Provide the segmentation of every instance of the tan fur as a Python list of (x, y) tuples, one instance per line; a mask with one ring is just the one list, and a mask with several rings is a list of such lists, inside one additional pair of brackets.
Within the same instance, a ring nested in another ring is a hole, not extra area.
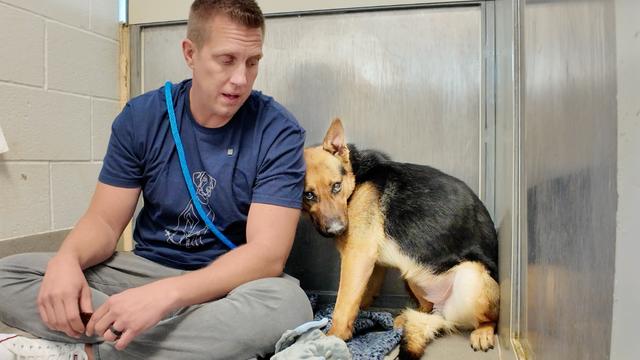
[[(305, 201), (304, 209), (319, 230), (327, 230), (329, 222), (339, 219), (346, 224), (346, 231), (336, 236), (336, 244), (341, 257), (341, 273), (337, 299), (333, 317), (333, 325), (329, 333), (346, 340), (352, 336), (353, 323), (359, 308), (368, 306), (380, 289), (384, 275), (383, 267), (393, 267), (398, 269), (419, 303), (419, 311), (408, 309), (402, 312), (395, 321), (395, 326), (404, 328), (404, 339), (407, 350), (416, 357), (423, 353), (426, 346), (440, 331), (450, 332), (458, 328), (472, 328), (471, 345), (476, 350), (486, 350), (494, 346), (494, 330), (498, 315), (499, 287), (482, 264), (475, 262), (463, 262), (441, 274), (435, 274), (431, 269), (423, 267), (410, 257), (402, 253), (394, 239), (386, 237), (384, 230), (384, 216), (379, 206), (379, 194), (374, 184), (364, 183), (356, 187), (342, 125), (339, 119), (334, 119), (321, 146), (305, 149), (304, 153), (307, 169), (305, 180), (305, 193), (312, 192), (318, 198), (311, 202)], [(331, 186), (340, 181), (343, 189), (337, 193), (331, 192)], [(344, 177), (340, 169), (347, 171)]]
[(379, 265), (375, 265), (373, 272), (370, 278), (364, 294), (362, 302), (360, 306), (361, 309), (365, 309), (371, 306), (374, 300), (374, 298), (378, 295), (383, 284), (386, 271), (385, 267)]
[(328, 334), (338, 336), (344, 339), (348, 339), (352, 336), (353, 323), (359, 309), (365, 293), (365, 289), (373, 272), (377, 257), (377, 239), (384, 236), (382, 217), (379, 207), (369, 205), (378, 201), (378, 192), (372, 184), (365, 184), (358, 187), (351, 197), (348, 214), (349, 224), (347, 231), (336, 239), (341, 258), (341, 267), (339, 288), (333, 318), (333, 326)]
[(438, 314), (431, 314), (411, 309), (406, 309), (395, 319), (394, 324), (395, 328), (404, 328), (404, 336), (403, 340), (407, 351), (415, 358), (420, 357), (424, 352), (427, 344), (435, 338), (439, 333), (444, 332), (450, 333), (455, 330), (455, 325)]

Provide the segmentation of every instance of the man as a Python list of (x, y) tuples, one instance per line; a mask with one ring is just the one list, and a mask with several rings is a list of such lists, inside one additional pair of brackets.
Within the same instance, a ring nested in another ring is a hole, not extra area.
[[(300, 211), (304, 171), (303, 152), (304, 132), (290, 113), (272, 99), (252, 90), (262, 52), (265, 19), (254, 0), (196, 0), (191, 7), (186, 38), (182, 43), (183, 55), (194, 76), (173, 86), (171, 94), (191, 176), (203, 211), (237, 247), (231, 251), (207, 229), (187, 191), (171, 134), (163, 89), (146, 93), (130, 101), (114, 122), (109, 146), (91, 204), (56, 254), (22, 254), (0, 260), (0, 320), (51, 342), (13, 337), (0, 343), (0, 351), (17, 352), (20, 345), (50, 345), (88, 359), (142, 358), (149, 359), (245, 359), (269, 353), (283, 332), (313, 318), (308, 300), (294, 279), (281, 274), (292, 245)], [(131, 216), (142, 191), (145, 203), (136, 221), (134, 253), (113, 253), (118, 239)], [(93, 313), (84, 327), (81, 313)], [(78, 345), (62, 345), (73, 341)]]

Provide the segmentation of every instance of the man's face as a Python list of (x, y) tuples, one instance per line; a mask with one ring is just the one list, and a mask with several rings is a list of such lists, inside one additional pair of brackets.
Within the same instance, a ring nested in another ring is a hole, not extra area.
[[(200, 114), (206, 116), (204, 120), (229, 121), (249, 96), (258, 72), (258, 63), (262, 56), (263, 35), (261, 28), (250, 28), (237, 24), (224, 15), (216, 15), (207, 23), (208, 38), (199, 50), (187, 39), (183, 45), (187, 62), (193, 73), (193, 78), (191, 94), (191, 105), (196, 107)], [(191, 57), (188, 56), (189, 48), (191, 49)]]

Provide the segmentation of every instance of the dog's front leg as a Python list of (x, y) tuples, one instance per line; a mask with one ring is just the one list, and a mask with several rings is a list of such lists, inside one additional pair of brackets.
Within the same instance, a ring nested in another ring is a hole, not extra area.
[(333, 324), (328, 334), (336, 336), (344, 340), (349, 340), (352, 336), (353, 324), (358, 312), (367, 285), (374, 268), (376, 261), (376, 252), (359, 246), (347, 243), (341, 250), (341, 265), (340, 280), (336, 304), (333, 315)]
[(371, 306), (374, 300), (379, 294), (384, 282), (386, 270), (384, 266), (376, 264), (371, 275), (360, 305), (360, 309), (365, 309)]

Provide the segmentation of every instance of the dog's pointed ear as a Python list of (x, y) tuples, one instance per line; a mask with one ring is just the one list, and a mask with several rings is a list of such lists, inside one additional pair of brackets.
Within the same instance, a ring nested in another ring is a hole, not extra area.
[(345, 140), (344, 129), (340, 119), (336, 117), (332, 122), (327, 132), (323, 141), (323, 149), (328, 152), (334, 155), (343, 155), (347, 149)]

